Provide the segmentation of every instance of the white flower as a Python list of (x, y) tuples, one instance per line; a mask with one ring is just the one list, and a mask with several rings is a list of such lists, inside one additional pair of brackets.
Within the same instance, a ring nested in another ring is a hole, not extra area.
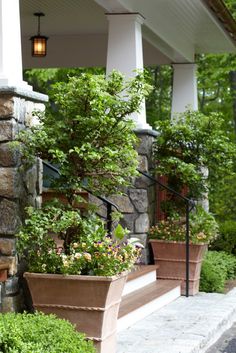
[(81, 253), (76, 253), (74, 256), (75, 259), (78, 259), (82, 257)]

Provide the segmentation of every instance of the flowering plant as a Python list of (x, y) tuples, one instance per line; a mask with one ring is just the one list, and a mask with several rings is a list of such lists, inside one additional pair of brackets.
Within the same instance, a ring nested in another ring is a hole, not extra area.
[[(197, 207), (195, 212), (190, 215), (190, 220), (189, 231), (190, 241), (192, 244), (209, 243), (214, 240), (217, 236), (218, 232), (218, 225), (213, 215), (205, 211), (202, 207)], [(157, 239), (170, 241), (174, 241), (178, 242), (186, 240), (186, 225), (180, 215), (176, 215), (161, 221), (156, 225), (150, 228), (149, 235), (149, 239)]]
[(38, 210), (31, 207), (27, 209), (28, 218), (18, 234), (18, 251), (21, 258), (25, 259), (28, 266), (28, 270), (32, 272), (45, 273), (95, 275), (111, 276), (119, 274), (124, 271), (131, 269), (134, 264), (139, 258), (142, 245), (131, 239), (126, 241), (124, 239), (126, 232), (119, 224), (114, 233), (114, 238), (109, 237), (106, 232), (103, 222), (94, 214), (90, 214), (89, 217), (82, 217), (79, 210), (71, 209), (65, 206), (60, 206), (56, 205), (47, 205)]

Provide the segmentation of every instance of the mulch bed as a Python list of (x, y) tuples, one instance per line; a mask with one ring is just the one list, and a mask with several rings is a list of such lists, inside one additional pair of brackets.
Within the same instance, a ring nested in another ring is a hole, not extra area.
[(228, 280), (226, 283), (224, 293), (228, 293), (229, 291), (235, 287), (236, 287), (236, 279), (232, 280)]

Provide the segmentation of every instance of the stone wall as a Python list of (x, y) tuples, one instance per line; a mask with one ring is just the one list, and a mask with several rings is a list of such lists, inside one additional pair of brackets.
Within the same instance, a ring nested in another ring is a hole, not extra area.
[(26, 174), (22, 169), (22, 162), (18, 151), (13, 150), (10, 143), (15, 140), (17, 133), (21, 130), (31, 125), (34, 121), (32, 114), (33, 110), (43, 109), (44, 105), (41, 103), (47, 100), (47, 96), (30, 91), (22, 91), (21, 89), (5, 87), (0, 87), (0, 311), (4, 312), (9, 311), (18, 311), (21, 307), (21, 296), (18, 283), (18, 264), (17, 260), (15, 235), (24, 218), (24, 210), (27, 205), (38, 206), (41, 201), (41, 182), (42, 168), (39, 160)]
[[(134, 181), (133, 186), (126, 191), (126, 195), (112, 197), (111, 200), (116, 204), (123, 215), (123, 219), (121, 221), (122, 226), (128, 228), (130, 231), (130, 237), (139, 238), (141, 243), (144, 245), (143, 255), (141, 261), (146, 264), (150, 262), (149, 250), (148, 246), (147, 235), (150, 226), (154, 224), (156, 211), (156, 185), (146, 177), (140, 174)], [(151, 172), (153, 167), (152, 162), (152, 145), (157, 133), (154, 131), (144, 130), (146, 131), (136, 131), (137, 135), (140, 140), (140, 143), (137, 150), (139, 155), (139, 170), (147, 174)]]
[[(118, 208), (121, 213), (122, 213), (123, 217), (120, 221), (121, 225), (130, 231), (129, 237), (134, 237), (139, 239), (144, 246), (141, 262), (145, 264), (150, 263), (150, 258), (147, 234), (150, 226), (154, 224), (156, 219), (156, 185), (146, 177), (140, 174), (137, 178), (135, 178), (131, 187), (124, 191), (124, 195), (116, 195), (109, 198)], [(152, 157), (152, 150), (153, 142), (157, 135), (156, 131), (148, 130), (135, 131), (140, 141), (137, 149), (139, 161), (139, 170), (145, 173), (151, 173), (153, 168)], [(106, 218), (106, 208), (104, 204), (94, 196), (89, 195), (89, 201), (97, 206), (99, 215)]]

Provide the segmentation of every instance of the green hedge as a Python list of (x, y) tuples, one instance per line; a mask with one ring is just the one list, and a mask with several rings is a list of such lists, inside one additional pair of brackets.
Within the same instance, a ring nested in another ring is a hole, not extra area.
[(203, 261), (202, 266), (200, 284), (200, 291), (209, 292), (217, 292), (221, 293), (224, 291), (225, 285), (226, 280), (236, 278), (236, 256), (222, 252), (212, 251), (208, 251)]
[(67, 321), (57, 318), (53, 315), (45, 315), (41, 313), (31, 314), (24, 313), (22, 314), (6, 313), (8, 314), (0, 314), (0, 352), (3, 353), (95, 353), (95, 349), (93, 346), (92, 342), (88, 342), (83, 334), (77, 332), (71, 324)]

